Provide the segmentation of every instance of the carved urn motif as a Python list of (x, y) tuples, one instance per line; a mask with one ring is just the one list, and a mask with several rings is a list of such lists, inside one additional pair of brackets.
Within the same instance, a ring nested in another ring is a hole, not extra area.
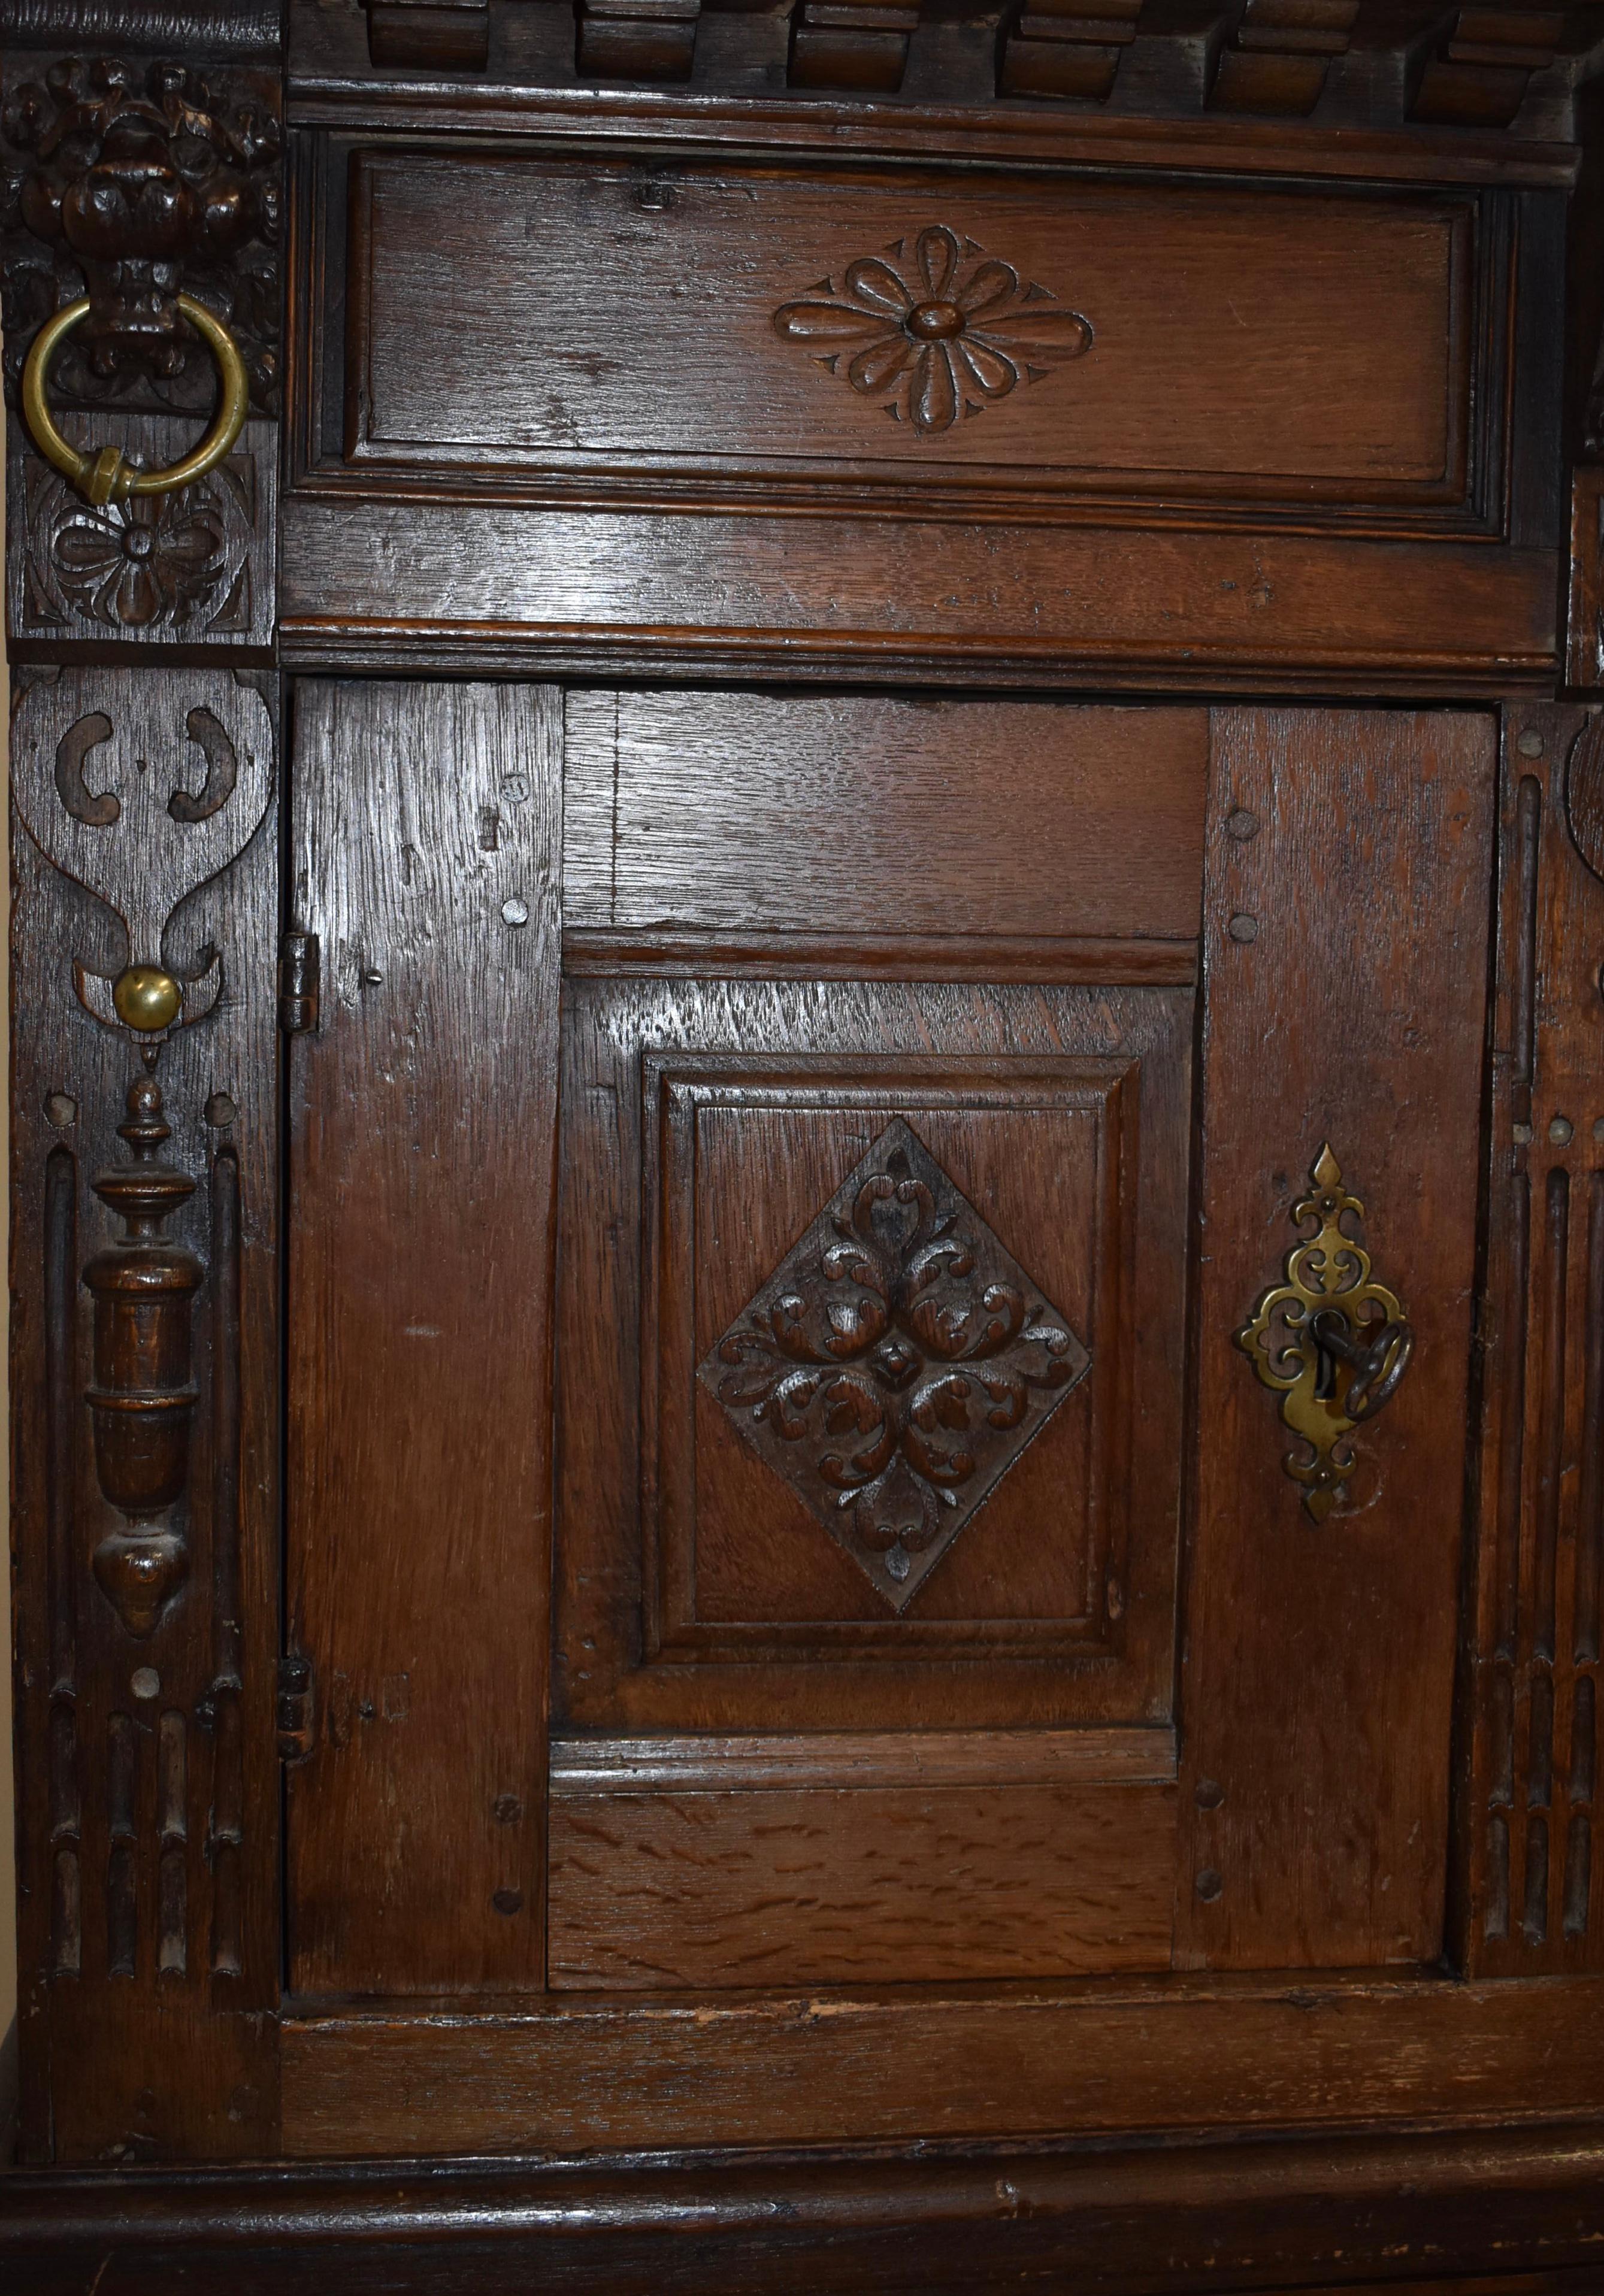
[(127, 1521), (100, 1541), (92, 1560), (96, 1580), (132, 1636), (148, 1638), (188, 1571), (188, 1553), (183, 1534), (161, 1520), (184, 1495), (188, 1483), (191, 1425), (197, 1397), (192, 1376), (192, 1311), (204, 1270), (194, 1255), (160, 1234), (165, 1220), (194, 1193), (195, 1181), (158, 1157), (171, 1131), (163, 1119), (161, 1092), (152, 1078), (141, 1077), (128, 1090), (127, 1121), (118, 1128), (133, 1151), (134, 1163), (103, 1171), (92, 1182), (96, 1193), (126, 1224), (123, 1236), (88, 1261), (83, 1278), (94, 1299), (94, 1382), (86, 1395), (93, 1419), (97, 1476), (104, 1496)]

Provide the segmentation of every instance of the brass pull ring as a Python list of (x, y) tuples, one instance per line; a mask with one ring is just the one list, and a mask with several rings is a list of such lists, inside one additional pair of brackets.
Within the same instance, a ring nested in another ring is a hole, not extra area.
[(218, 368), (221, 385), (218, 407), (211, 425), (197, 447), (177, 463), (156, 472), (139, 472), (112, 446), (87, 454), (72, 447), (58, 430), (47, 400), (48, 369), (59, 343), (90, 312), (90, 299), (83, 297), (59, 310), (40, 331), (30, 349), (23, 371), (21, 394), (23, 416), (39, 451), (95, 504), (181, 490), (211, 470), (229, 454), (242, 431), (248, 410), (249, 385), (243, 361), (232, 334), (208, 308), (189, 294), (177, 295), (177, 309), (208, 344)]

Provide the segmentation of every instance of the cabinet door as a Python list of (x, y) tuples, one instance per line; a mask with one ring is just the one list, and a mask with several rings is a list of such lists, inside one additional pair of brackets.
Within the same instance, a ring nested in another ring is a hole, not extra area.
[[(1080, 1978), (1192, 1965), (1334, 1966), (1426, 1960), (1440, 1949), (1475, 1232), (1493, 740), (1471, 715), (1106, 708), (1044, 701), (338, 685), (302, 688), (297, 709), (296, 896), (325, 950), (322, 1031), (295, 1047), (292, 1152), (291, 1621), (317, 1681), (322, 1728), (289, 1800), (292, 1985), (298, 1993), (612, 1992)], [(1291, 1216), (1328, 1144), (1376, 1268), (1412, 1323), (1416, 1355), (1386, 1411), (1352, 1434), (1317, 1523), (1285, 1461), (1304, 1454), (1238, 1338), (1300, 1236)]]

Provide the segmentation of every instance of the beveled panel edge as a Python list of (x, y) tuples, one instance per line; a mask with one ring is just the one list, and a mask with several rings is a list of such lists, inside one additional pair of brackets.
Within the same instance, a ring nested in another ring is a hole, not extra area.
[(566, 926), (563, 937), (563, 972), (577, 978), (636, 977), (851, 980), (867, 978), (964, 982), (1192, 986), (1198, 976), (1197, 940), (1145, 936), (1065, 937), (894, 935), (814, 936), (788, 931), (746, 935), (687, 929), (664, 932), (644, 928)]
[(1177, 644), (1168, 655), (1133, 648), (1121, 658), (1106, 650), (1041, 644), (988, 644), (977, 636), (919, 645), (814, 632), (758, 634), (576, 624), (539, 627), (481, 620), (383, 622), (293, 615), (280, 624), (279, 667), (295, 675), (467, 676), (561, 682), (640, 677), (671, 682), (900, 684), (1037, 693), (1073, 687), (1085, 693), (1240, 697), (1256, 691), (1287, 696), (1497, 701), (1523, 688), (1551, 688), (1559, 657), (1551, 648), (1456, 652), (1449, 649), (1242, 650)]
[[(641, 1418), (643, 1456), (654, 1461), (647, 1500), (643, 1484), (641, 1533), (647, 1562), (643, 1595), (642, 1667), (695, 1668), (764, 1663), (960, 1659), (976, 1650), (1058, 1664), (1112, 1666), (1125, 1660), (1124, 1624), (1101, 1606), (1073, 1617), (1046, 1619), (872, 1620), (701, 1620), (694, 1614), (695, 1529), (682, 1548), (675, 1537), (673, 1503), (663, 1496), (664, 1368), (673, 1356), (673, 1339), (659, 1314), (664, 1270), (689, 1232), (676, 1236), (664, 1210), (695, 1187), (695, 1152), (679, 1128), (705, 1108), (872, 1109), (892, 1103), (905, 1116), (925, 1110), (1065, 1110), (1091, 1112), (1119, 1146), (1110, 1161), (1115, 1174), (1138, 1160), (1131, 1147), (1135, 1116), (1123, 1104), (1126, 1086), (1139, 1085), (1150, 1046), (1135, 1052), (739, 1052), (651, 1044), (639, 1053), (644, 1233), (663, 1239), (642, 1289)], [(1098, 1555), (1094, 1578), (1100, 1589), (1111, 1562), (1123, 1575), (1127, 1556), (1130, 1478), (1121, 1483), (1123, 1500)], [(1123, 1270), (1138, 1210), (1115, 1186), (1115, 1262)], [(689, 1525), (696, 1521), (694, 1496), (679, 1491)]]
[(579, 1799), (621, 1792), (731, 1792), (779, 1789), (832, 1792), (874, 1788), (897, 1789), (1172, 1784), (1177, 1775), (1177, 1734), (1167, 1726), (1092, 1726), (1067, 1729), (830, 1732), (804, 1735), (663, 1735), (646, 1738), (561, 1737), (551, 1742), (551, 1792), (558, 1799)]
[[(1353, 183), (1351, 192), (1379, 207), (1415, 206), (1440, 191), (1450, 254), (1449, 324), (1442, 378), (1447, 463), (1443, 474), (1369, 488), (1362, 480), (1223, 472), (965, 462), (933, 465), (849, 451), (790, 459), (758, 452), (697, 461), (684, 451), (574, 449), (369, 435), (349, 395), (341, 422), (323, 402), (326, 377), (347, 373), (355, 345), (371, 349), (374, 278), (370, 193), (378, 172), (412, 162), (448, 166), (464, 156), (420, 140), (389, 146), (341, 142), (297, 167), (297, 193), (317, 283), (292, 359), (291, 491), (330, 507), (358, 500), (662, 515), (1066, 527), (1137, 526), (1159, 532), (1246, 534), (1261, 527), (1281, 537), (1496, 546), (1507, 540), (1509, 439), (1518, 419), (1517, 374), (1502, 336), (1518, 252), (1517, 204), (1496, 186)], [(476, 151), (466, 157), (490, 165), (545, 160), (569, 171), (588, 156), (617, 180), (661, 168), (755, 168), (770, 156), (761, 140), (740, 139), (704, 152), (670, 144), (643, 152)], [(981, 182), (1075, 187), (1075, 172), (1031, 168), (1005, 152)], [(934, 190), (942, 159), (917, 147), (879, 156), (897, 177)], [(1287, 186), (1204, 184), (1189, 188), (1262, 201), (1267, 237)], [(1103, 189), (1152, 190), (1139, 176), (1101, 170), (1090, 180)], [(827, 169), (831, 146), (811, 155)]]

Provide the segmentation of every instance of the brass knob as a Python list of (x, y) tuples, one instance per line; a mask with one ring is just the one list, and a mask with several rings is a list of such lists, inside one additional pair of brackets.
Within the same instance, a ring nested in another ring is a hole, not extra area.
[(150, 1034), (169, 1028), (177, 1019), (182, 1005), (182, 988), (175, 978), (158, 966), (144, 964), (128, 966), (117, 977), (111, 990), (113, 1005), (119, 1020), (128, 1028)]
[(139, 472), (112, 446), (87, 454), (74, 448), (60, 432), (49, 406), (47, 394), (49, 365), (60, 341), (89, 313), (90, 299), (82, 298), (59, 310), (42, 328), (30, 348), (22, 374), (21, 400), (25, 422), (40, 452), (95, 504), (180, 490), (198, 480), (229, 455), (243, 426), (248, 406), (248, 379), (239, 349), (227, 328), (200, 300), (182, 292), (177, 297), (177, 309), (207, 343), (217, 364), (221, 388), (217, 414), (201, 444), (177, 463), (156, 472)]

